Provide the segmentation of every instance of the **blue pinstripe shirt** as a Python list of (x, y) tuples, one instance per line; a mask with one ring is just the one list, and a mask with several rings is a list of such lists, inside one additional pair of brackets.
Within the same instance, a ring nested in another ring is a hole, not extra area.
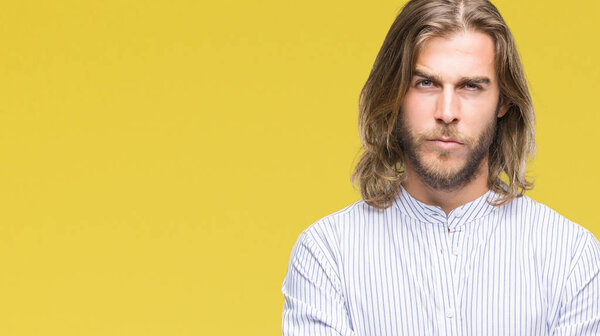
[(403, 190), (392, 206), (384, 210), (377, 210), (360, 201), (317, 221), (301, 233), (293, 248), (282, 288), (284, 299), (283, 315), (283, 335), (593, 335), (600, 335), (600, 243), (589, 231), (563, 217), (546, 206), (524, 196), (498, 207), (485, 202), (499, 196), (491, 191), (479, 198), (455, 209), (446, 216), (441, 208), (420, 203)]

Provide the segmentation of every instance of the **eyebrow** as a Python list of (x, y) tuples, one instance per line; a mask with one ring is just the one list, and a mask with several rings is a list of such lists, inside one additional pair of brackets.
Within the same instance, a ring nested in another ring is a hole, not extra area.
[[(474, 77), (464, 77), (460, 78), (459, 82), (460, 84), (469, 83), (485, 84), (488, 85), (492, 82), (491, 81), (488, 77), (482, 76), (478, 76)], [(441, 83), (441, 79), (437, 76), (432, 74), (427, 74), (421, 71), (414, 71), (413, 75), (416, 76), (422, 77), (429, 80), (433, 80), (434, 82)]]

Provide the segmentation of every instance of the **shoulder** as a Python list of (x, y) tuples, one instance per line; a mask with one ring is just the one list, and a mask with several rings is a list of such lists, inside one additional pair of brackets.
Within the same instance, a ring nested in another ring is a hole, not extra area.
[(527, 196), (523, 196), (515, 199), (507, 205), (506, 213), (507, 217), (517, 219), (519, 224), (540, 230), (554, 230), (579, 235), (589, 233), (589, 231), (581, 225), (570, 220), (555, 210), (544, 204), (534, 200)]
[(377, 222), (378, 217), (382, 218), (388, 215), (394, 206), (388, 208), (383, 210), (372, 207), (362, 200), (359, 200), (345, 207), (327, 215), (317, 220), (305, 228), (300, 234), (298, 238), (297, 244), (305, 244), (309, 245), (320, 254), (321, 252), (332, 259), (337, 259), (341, 257), (341, 248), (346, 245), (351, 237), (355, 237), (359, 236), (363, 233), (366, 226)]
[(581, 225), (570, 220), (545, 204), (536, 201), (526, 196), (522, 196), (514, 200), (505, 206), (511, 208), (506, 211), (508, 217), (513, 219), (516, 225), (521, 226), (522, 230), (526, 231), (529, 241), (533, 248), (547, 257), (547, 261), (554, 260), (571, 265), (578, 260), (585, 251), (591, 249), (596, 250), (600, 248), (600, 244), (595, 236), (587, 229)]
[(387, 218), (395, 206), (395, 204), (385, 209), (378, 209), (369, 205), (363, 200), (359, 200), (339, 210), (325, 216), (310, 224), (302, 233), (310, 236), (314, 239), (322, 239), (330, 241), (334, 241), (339, 240), (342, 235), (353, 232), (367, 224), (376, 222), (378, 218)]

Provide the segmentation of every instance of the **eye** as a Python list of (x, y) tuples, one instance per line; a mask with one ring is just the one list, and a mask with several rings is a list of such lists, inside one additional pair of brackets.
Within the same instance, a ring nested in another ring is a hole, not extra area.
[(429, 80), (421, 80), (416, 83), (417, 86), (426, 87), (430, 87), (434, 84)]
[(465, 88), (469, 89), (470, 90), (478, 90), (482, 88), (479, 85), (471, 83), (467, 83), (466, 85), (465, 83)]

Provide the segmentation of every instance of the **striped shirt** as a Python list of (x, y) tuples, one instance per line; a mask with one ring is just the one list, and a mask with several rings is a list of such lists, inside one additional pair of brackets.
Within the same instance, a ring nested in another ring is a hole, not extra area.
[(499, 197), (491, 191), (477, 199), (452, 210), (447, 216), (440, 207), (428, 205), (418, 201), (403, 190), (391, 207), (382, 211), (359, 201), (312, 224), (300, 234), (293, 248), (282, 288), (284, 303), (282, 318), (284, 335), (488, 335), (600, 335), (600, 243), (589, 231), (565, 218), (546, 206), (524, 196), (501, 206), (492, 206), (485, 200)]

